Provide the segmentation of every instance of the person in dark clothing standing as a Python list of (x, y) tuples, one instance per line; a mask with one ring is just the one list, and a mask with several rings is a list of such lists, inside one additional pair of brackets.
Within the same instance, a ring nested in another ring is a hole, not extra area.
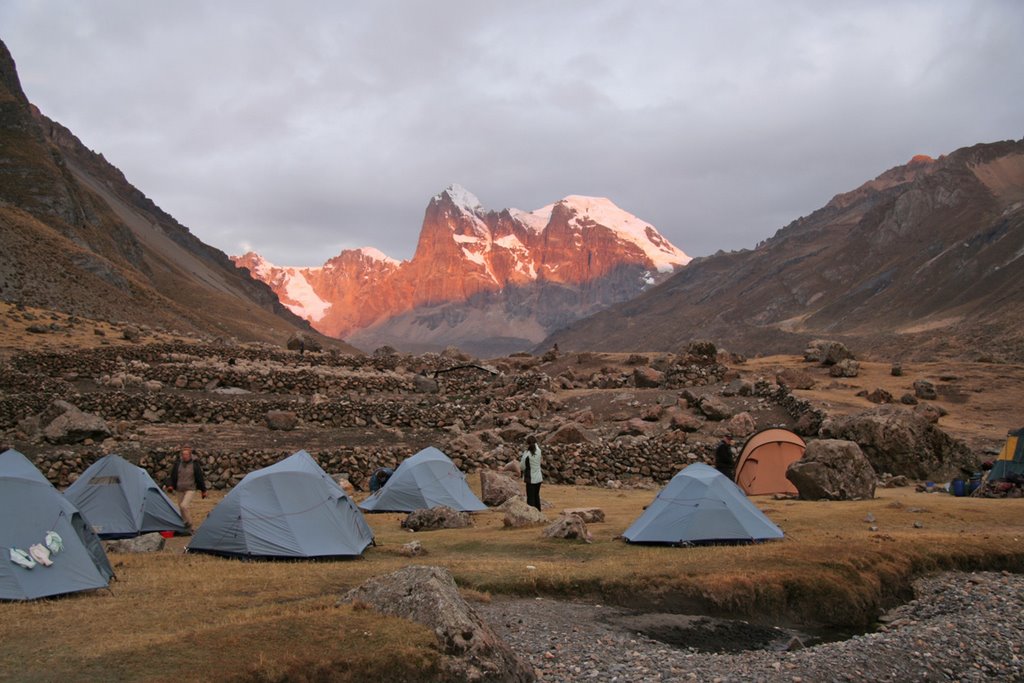
[(732, 436), (727, 434), (722, 439), (715, 451), (715, 468), (732, 481), (735, 481), (735, 460)]
[(168, 491), (177, 492), (178, 503), (181, 516), (187, 528), (191, 530), (193, 525), (190, 506), (196, 490), (200, 491), (201, 497), (205, 499), (207, 495), (207, 489), (201, 465), (193, 456), (191, 447), (185, 446), (172, 467), (167, 486)]
[(520, 465), (526, 484), (527, 504), (541, 511), (540, 489), (542, 480), (541, 459), (541, 451), (535, 436), (531, 434), (526, 439), (527, 448), (521, 453)]

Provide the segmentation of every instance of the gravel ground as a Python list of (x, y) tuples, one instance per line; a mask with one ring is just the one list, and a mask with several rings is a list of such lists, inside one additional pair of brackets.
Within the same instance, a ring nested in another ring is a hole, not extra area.
[[(952, 572), (921, 579), (914, 583), (916, 599), (885, 614), (880, 631), (786, 652), (778, 642), (765, 649), (726, 654), (712, 654), (684, 644), (685, 627), (674, 629), (676, 648), (635, 631), (639, 615), (621, 608), (538, 599), (495, 600), (473, 607), (517, 653), (531, 661), (540, 681), (646, 681), (691, 680), (720, 682), (743, 681), (1024, 681), (1024, 576), (1005, 573), (964, 573)], [(665, 623), (666, 615), (652, 615), (642, 627), (661, 625), (660, 636), (671, 630)], [(719, 626), (715, 620), (690, 619), (705, 630)], [(785, 641), (791, 634), (779, 633)]]

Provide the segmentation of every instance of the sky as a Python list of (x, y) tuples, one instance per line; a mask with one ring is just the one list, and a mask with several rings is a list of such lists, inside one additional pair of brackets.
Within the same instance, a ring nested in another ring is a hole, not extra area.
[(429, 199), (454, 182), (472, 191), (487, 209), (537, 209), (572, 194), (606, 197), (656, 228), (691, 257), (754, 246), (785, 225), (918, 153), (937, 156), (974, 143), (1024, 138), (1024, 3), (1018, 0), (696, 1), (684, 0), (522, 0), (513, 3), (479, 0), (276, 1), (4, 0), (0, 5), (0, 36), (12, 53), (28, 99), (124, 172), (129, 181), (204, 241), (232, 255), (252, 249), (278, 265), (317, 266), (344, 249), (372, 246), (397, 259), (411, 259)]

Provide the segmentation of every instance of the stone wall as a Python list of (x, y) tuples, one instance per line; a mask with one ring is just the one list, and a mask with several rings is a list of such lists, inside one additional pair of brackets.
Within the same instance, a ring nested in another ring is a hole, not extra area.
[[(536, 433), (542, 440), (565, 422), (563, 405), (553, 392), (557, 389), (616, 389), (634, 386), (633, 368), (604, 367), (585, 373), (570, 369), (553, 378), (541, 370), (535, 356), (511, 357), (494, 368), (438, 354), (359, 357), (328, 353), (296, 353), (263, 346), (230, 347), (176, 343), (133, 347), (103, 348), (66, 353), (26, 353), (13, 358), (0, 368), (0, 430), (29, 430), (20, 420), (43, 413), (57, 397), (108, 422), (117, 436), (101, 444), (87, 443), (38, 455), (40, 468), (57, 486), (66, 486), (103, 453), (115, 452), (147, 469), (162, 484), (177, 453), (171, 450), (146, 450), (139, 440), (125, 436), (142, 424), (245, 425), (261, 434), (268, 411), (294, 412), (302, 428), (353, 429), (371, 427), (413, 434), (445, 451), (463, 472), (499, 467), (518, 456), (519, 440), (526, 431)], [(711, 459), (711, 437), (690, 435), (661, 426), (650, 436), (614, 436), (618, 427), (610, 423), (604, 433), (582, 443), (544, 445), (545, 479), (551, 483), (602, 484), (610, 480), (665, 482), (691, 461)], [(377, 466), (394, 466), (412, 454), (408, 445), (391, 445), (385, 434), (377, 444), (310, 450), (327, 472), (346, 474), (361, 489)], [(292, 453), (276, 448), (242, 448), (232, 451), (212, 448), (200, 452), (211, 488), (231, 487), (247, 473), (276, 462)], [(721, 380), (728, 368), (716, 362), (700, 362), (667, 354), (651, 362), (663, 389), (704, 386)], [(786, 392), (772, 399), (791, 402), (793, 411), (806, 410)], [(244, 393), (215, 394), (224, 387), (239, 387)], [(765, 396), (778, 389), (766, 383)], [(248, 445), (267, 443), (261, 437)]]
[[(545, 480), (554, 484), (602, 485), (609, 481), (643, 480), (653, 482), (666, 482), (686, 465), (699, 460), (711, 460), (713, 445), (698, 444), (685, 448), (660, 438), (645, 441), (543, 446)], [(310, 454), (330, 474), (346, 474), (358, 489), (367, 490), (370, 474), (380, 466), (394, 467), (413, 454), (400, 447), (374, 446), (316, 450)], [(282, 449), (248, 449), (236, 452), (205, 450), (198, 452), (210, 489), (221, 489), (233, 486), (247, 473), (273, 464), (293, 453)], [(69, 449), (36, 456), (35, 464), (51, 482), (60, 487), (67, 487), (90, 465), (104, 455), (97, 447), (93, 453), (76, 453)], [(518, 455), (514, 449), (476, 450), (460, 453), (457, 447), (438, 444), (461, 470), (470, 475), (481, 469), (496, 469)], [(147, 470), (158, 484), (163, 485), (167, 479), (178, 450), (140, 451), (136, 445), (128, 444), (117, 453)]]

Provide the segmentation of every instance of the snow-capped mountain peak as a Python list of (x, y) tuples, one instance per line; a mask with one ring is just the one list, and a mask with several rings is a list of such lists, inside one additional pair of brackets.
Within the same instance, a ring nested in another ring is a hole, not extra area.
[(478, 198), (472, 193), (460, 185), (453, 183), (440, 193), (433, 198), (440, 200), (446, 194), (455, 206), (471, 214), (483, 213), (484, 209)]
[[(437, 307), (486, 306), (507, 298), (506, 304), (528, 318), (563, 323), (599, 309), (608, 301), (621, 301), (639, 293), (691, 258), (663, 238), (654, 227), (616, 206), (610, 199), (573, 195), (531, 212), (512, 209), (487, 212), (476, 196), (461, 186), (452, 185), (433, 197), (428, 205), (413, 258), (399, 262), (370, 247), (342, 252), (319, 269), (280, 268), (253, 254), (235, 259), (272, 287), (285, 305), (315, 324), (318, 330), (332, 336), (367, 334), (392, 320), (410, 320), (421, 311), (437, 311)], [(539, 339), (554, 322), (547, 322), (530, 334)], [(586, 292), (575, 305), (565, 292)], [(542, 296), (549, 289), (559, 296)]]
[(392, 265), (398, 265), (402, 262), (398, 260), (388, 256), (378, 249), (371, 247), (363, 247), (356, 250), (357, 252), (370, 259)]

